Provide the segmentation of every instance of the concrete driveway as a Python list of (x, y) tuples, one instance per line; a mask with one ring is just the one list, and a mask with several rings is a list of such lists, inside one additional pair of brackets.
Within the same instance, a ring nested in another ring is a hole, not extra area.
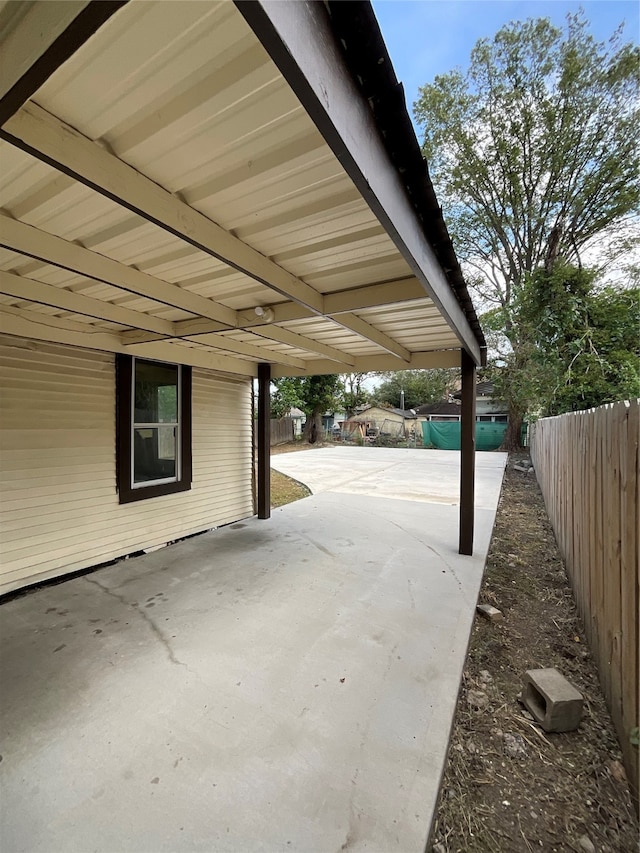
[[(275, 457), (277, 467), (308, 466), (294, 475), (325, 491), (274, 512), (270, 522), (251, 519), (5, 602), (2, 606), (1, 704), (3, 729), (0, 849), (9, 851), (298, 851), (365, 851), (422, 853), (428, 836), (505, 460), (501, 454), (478, 454), (480, 495), (475, 556), (457, 556), (457, 454), (356, 447)], [(391, 496), (393, 479), (403, 484)]]
[[(305, 483), (314, 494), (327, 491), (335, 493), (368, 495), (381, 498), (431, 502), (459, 506), (460, 453), (455, 451), (361, 447), (346, 445), (337, 445), (332, 447), (315, 449), (307, 452), (292, 452), (272, 456), (271, 466), (279, 471)], [(476, 506), (480, 511), (484, 509), (495, 510), (497, 503), (507, 454), (478, 452), (476, 456)], [(457, 529), (451, 531), (457, 541)]]

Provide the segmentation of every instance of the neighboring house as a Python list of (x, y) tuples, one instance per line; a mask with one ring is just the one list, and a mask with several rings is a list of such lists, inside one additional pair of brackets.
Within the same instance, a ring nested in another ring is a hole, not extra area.
[[(306, 422), (306, 416), (304, 412), (296, 407), (292, 407), (286, 417), (293, 419), (294, 431), (294, 435), (297, 437), (301, 436)], [(331, 431), (338, 419), (344, 419), (344, 414), (336, 413), (326, 413), (322, 415), (322, 426), (324, 431)]]
[[(476, 384), (476, 421), (483, 422), (506, 423), (508, 419), (508, 414), (505, 404), (494, 396), (494, 385), (490, 382), (482, 382)], [(461, 409), (460, 404), (461, 392), (459, 391), (453, 394), (453, 399), (449, 401), (441, 401), (420, 406), (415, 410), (419, 420), (436, 421), (456, 421), (461, 419)]]
[[(508, 420), (508, 410), (505, 403), (495, 396), (495, 387), (493, 382), (487, 381), (483, 381), (476, 384), (476, 420), (480, 422), (485, 422), (506, 423)], [(461, 391), (454, 393), (454, 399), (461, 399)]]
[(322, 426), (324, 431), (329, 433), (338, 429), (339, 429), (339, 425), (343, 423), (347, 415), (343, 412), (333, 411), (335, 412), (328, 412), (322, 415)]
[[(0, 35), (0, 49), (7, 58), (0, 83), (0, 207), (0, 381), (2, 416), (0, 426), (1, 548), (0, 592), (6, 592), (153, 547), (252, 515), (269, 517), (269, 385), (272, 377), (439, 367), (460, 367), (468, 396), (486, 347), (409, 118), (372, 9), (367, 3), (179, 3), (151, 1), (143, 3), (14, 3)], [(464, 443), (459, 550), (471, 554), (473, 523), (473, 441)], [(253, 459), (252, 381), (258, 377), (257, 459)], [(387, 410), (376, 423), (399, 419)]]
[(289, 411), (287, 415), (293, 422), (294, 437), (300, 437), (302, 434), (303, 428), (306, 421), (306, 416), (303, 411), (296, 407), (292, 407)]
[(419, 407), (415, 410), (419, 421), (459, 421), (461, 417), (460, 402), (449, 402), (445, 400), (424, 405)]
[(344, 422), (343, 428), (348, 432), (358, 431), (365, 435), (372, 432), (383, 435), (399, 436), (408, 434), (416, 423), (416, 413), (412, 410), (405, 411), (395, 408), (386, 408), (375, 406), (368, 406)]

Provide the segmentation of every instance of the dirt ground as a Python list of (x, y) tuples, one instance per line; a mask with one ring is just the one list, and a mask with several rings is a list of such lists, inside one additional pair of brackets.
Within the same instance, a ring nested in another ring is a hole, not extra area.
[[(598, 680), (597, 672), (579, 622), (565, 571), (534, 474), (517, 472), (512, 465), (529, 459), (524, 453), (511, 455), (505, 474), (480, 600), (501, 609), (504, 619), (492, 623), (477, 615), (473, 628), (429, 850), (433, 853), (527, 853), (532, 850), (557, 853), (632, 853), (638, 850), (638, 825), (621, 762), (621, 754)], [(517, 700), (525, 670), (555, 666), (585, 696), (584, 718), (575, 732), (549, 735), (539, 728)], [(300, 485), (279, 474), (271, 483), (274, 507), (308, 494)], [(271, 449), (275, 454), (315, 448), (298, 443)]]
[[(638, 828), (611, 719), (604, 702), (596, 670), (578, 618), (563, 565), (534, 474), (514, 471), (513, 464), (529, 457), (512, 454), (504, 479), (480, 600), (501, 609), (505, 619), (492, 623), (478, 615), (473, 628), (432, 838), (431, 853), (518, 853), (537, 850), (582, 853), (631, 853), (638, 850)], [(546, 735), (517, 701), (525, 670), (555, 666), (585, 696), (584, 718), (575, 732)]]

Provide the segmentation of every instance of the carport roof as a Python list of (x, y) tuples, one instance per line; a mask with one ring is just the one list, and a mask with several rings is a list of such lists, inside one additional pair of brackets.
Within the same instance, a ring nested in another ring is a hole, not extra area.
[(202, 366), (246, 376), (255, 376), (258, 363), (271, 362), (273, 375), (459, 365), (461, 347), (479, 364), (485, 343), (469, 297), (382, 38), (369, 3), (263, 2), (80, 2), (72, 3), (1, 2), (0, 196), (0, 329), (5, 333)]

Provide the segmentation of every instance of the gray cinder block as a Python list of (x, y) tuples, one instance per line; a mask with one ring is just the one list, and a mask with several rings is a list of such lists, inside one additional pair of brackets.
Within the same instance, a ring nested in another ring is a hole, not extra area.
[(555, 668), (527, 670), (524, 675), (524, 687), (521, 701), (544, 730), (548, 732), (562, 732), (571, 731), (577, 728), (582, 717), (583, 697), (567, 679)]
[(481, 604), (476, 607), (477, 612), (484, 616), (486, 618), (491, 621), (495, 621), (503, 618), (503, 613), (498, 609), (488, 604)]

